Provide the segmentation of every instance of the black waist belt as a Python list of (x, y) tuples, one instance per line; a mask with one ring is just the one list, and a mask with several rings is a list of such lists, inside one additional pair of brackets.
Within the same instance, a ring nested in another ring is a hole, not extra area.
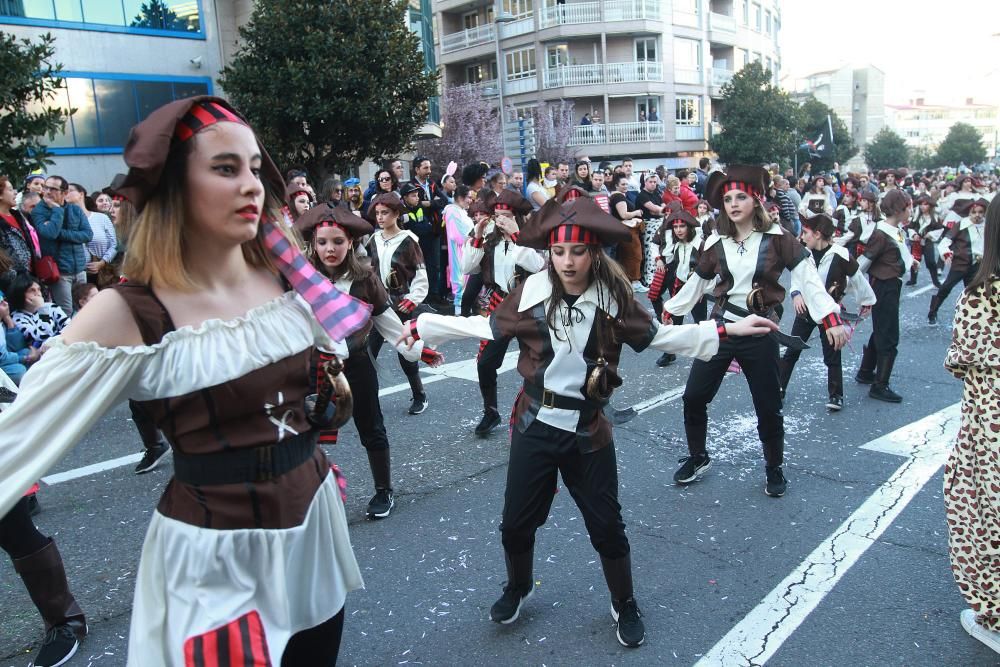
[(209, 454), (193, 455), (174, 452), (174, 477), (184, 484), (204, 486), (268, 481), (289, 472), (311, 458), (316, 448), (315, 432), (309, 431), (271, 445), (253, 448), (237, 449)]
[(592, 401), (560, 395), (531, 383), (525, 382), (524, 387), (525, 393), (534, 400), (541, 402), (542, 406), (551, 409), (562, 409), (583, 411), (597, 409), (599, 406)]

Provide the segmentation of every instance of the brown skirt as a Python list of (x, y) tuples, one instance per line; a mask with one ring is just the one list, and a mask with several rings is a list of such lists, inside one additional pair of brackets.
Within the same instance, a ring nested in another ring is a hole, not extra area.
[(633, 282), (641, 280), (641, 271), (643, 255), (642, 242), (642, 223), (631, 229), (631, 235), (630, 240), (619, 244), (617, 252), (617, 258), (628, 278)]

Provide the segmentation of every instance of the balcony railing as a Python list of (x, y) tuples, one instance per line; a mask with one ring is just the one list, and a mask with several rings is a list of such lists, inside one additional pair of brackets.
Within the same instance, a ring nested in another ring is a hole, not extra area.
[(647, 19), (661, 20), (660, 0), (605, 0), (603, 19), (601, 9), (601, 2), (594, 1), (584, 2), (570, 2), (542, 8), (539, 27), (544, 28), (560, 25), (617, 21), (630, 21)]
[(709, 26), (710, 30), (734, 33), (736, 32), (737, 26), (735, 18), (727, 15), (711, 12), (709, 15)]
[(491, 23), (486, 25), (477, 27), (450, 34), (444, 35), (441, 40), (441, 47), (442, 53), (446, 53), (493, 41), (495, 37), (494, 27)]
[(575, 127), (570, 145), (618, 144), (657, 141), (663, 141), (665, 137), (664, 126), (662, 122), (629, 122), (625, 123), (618, 123), (583, 125)]
[(537, 73), (533, 70), (514, 80), (507, 79), (504, 83), (504, 94), (511, 95), (529, 92), (537, 91), (538, 87), (537, 83)]
[(678, 9), (673, 10), (673, 24), (676, 25), (696, 28), (700, 28), (700, 14), (689, 12)]
[(713, 68), (711, 74), (712, 77), (711, 82), (712, 87), (721, 87), (727, 84), (734, 77), (734, 72), (730, 70), (718, 68)]
[(682, 84), (692, 84), (697, 85), (702, 83), (702, 73), (700, 69), (676, 68), (675, 67), (674, 74), (675, 83)]
[(675, 137), (677, 141), (704, 140), (705, 136), (703, 125), (675, 125)]
[(515, 16), (515, 21), (508, 23), (502, 25), (500, 34), (502, 38), (508, 38), (533, 32), (535, 30), (533, 13), (529, 11)]
[(545, 69), (543, 84), (545, 89), (569, 86), (628, 83), (632, 82), (663, 81), (662, 63), (658, 62), (640, 61), (635, 62), (576, 65)]

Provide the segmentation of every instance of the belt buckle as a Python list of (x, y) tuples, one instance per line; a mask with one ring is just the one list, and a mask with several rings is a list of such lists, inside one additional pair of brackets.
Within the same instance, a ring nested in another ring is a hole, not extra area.
[(550, 409), (554, 409), (555, 395), (552, 391), (547, 389), (543, 389), (542, 398), (542, 407)]
[(257, 467), (256, 481), (261, 482), (269, 481), (274, 478), (273, 465), (273, 453), (275, 445), (270, 445), (257, 449), (256, 461)]

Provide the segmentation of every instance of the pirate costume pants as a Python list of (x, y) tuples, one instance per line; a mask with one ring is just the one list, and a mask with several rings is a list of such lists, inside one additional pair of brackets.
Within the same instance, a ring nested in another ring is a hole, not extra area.
[[(400, 366), (408, 380), (414, 398), (418, 398), (427, 399), (419, 372), (418, 361), (408, 361), (402, 355), (397, 353)], [(384, 337), (374, 328), (369, 335), (368, 345), (373, 359), (377, 359), (380, 351), (385, 341)], [(400, 313), (399, 316), (401, 321), (406, 324), (411, 318), (413, 314), (406, 314)]]
[(493, 340), (486, 341), (479, 353), (477, 361), (477, 371), (481, 393), (485, 410), (498, 412), (498, 371), (504, 360), (512, 339), (505, 337), (499, 337)]
[(512, 437), (502, 520), (500, 530), (505, 551), (510, 558), (532, 553), (535, 541), (535, 533), (546, 521), (557, 486), (559, 475), (581, 512), (593, 546), (604, 559), (622, 559), (630, 553), (618, 498), (617, 465), (613, 443), (585, 455), (579, 451), (576, 434), (536, 420), (522, 433), (515, 427)]
[[(835, 349), (829, 342), (823, 331), (820, 330), (820, 339), (822, 346), (824, 363), (827, 367), (828, 381), (828, 396), (833, 397), (843, 397), (842, 351)], [(779, 376), (782, 389), (787, 389), (794, 367), (801, 355), (801, 351), (787, 348), (779, 363)], [(798, 337), (807, 342), (818, 325), (807, 315), (799, 315), (794, 319), (791, 335)]]
[(978, 262), (973, 264), (964, 272), (950, 270), (946, 278), (937, 290), (935, 295), (931, 298), (930, 315), (936, 315), (941, 305), (948, 297), (950, 293), (959, 282), (963, 282), (964, 286), (968, 286), (978, 271), (980, 266)]
[(757, 430), (762, 443), (765, 461), (769, 467), (783, 464), (784, 429), (781, 408), (778, 368), (778, 343), (770, 336), (757, 337), (731, 336), (720, 341), (718, 353), (708, 361), (694, 360), (683, 396), (685, 428), (689, 452), (693, 457), (706, 454), (706, 446), (708, 419), (707, 406), (716, 396), (730, 364), (734, 358), (740, 365), (749, 385), (758, 421)]
[(940, 287), (940, 282), (938, 266), (938, 257), (935, 243), (929, 241), (924, 243), (923, 248), (923, 256), (924, 262), (931, 275), (932, 283), (935, 287)]

